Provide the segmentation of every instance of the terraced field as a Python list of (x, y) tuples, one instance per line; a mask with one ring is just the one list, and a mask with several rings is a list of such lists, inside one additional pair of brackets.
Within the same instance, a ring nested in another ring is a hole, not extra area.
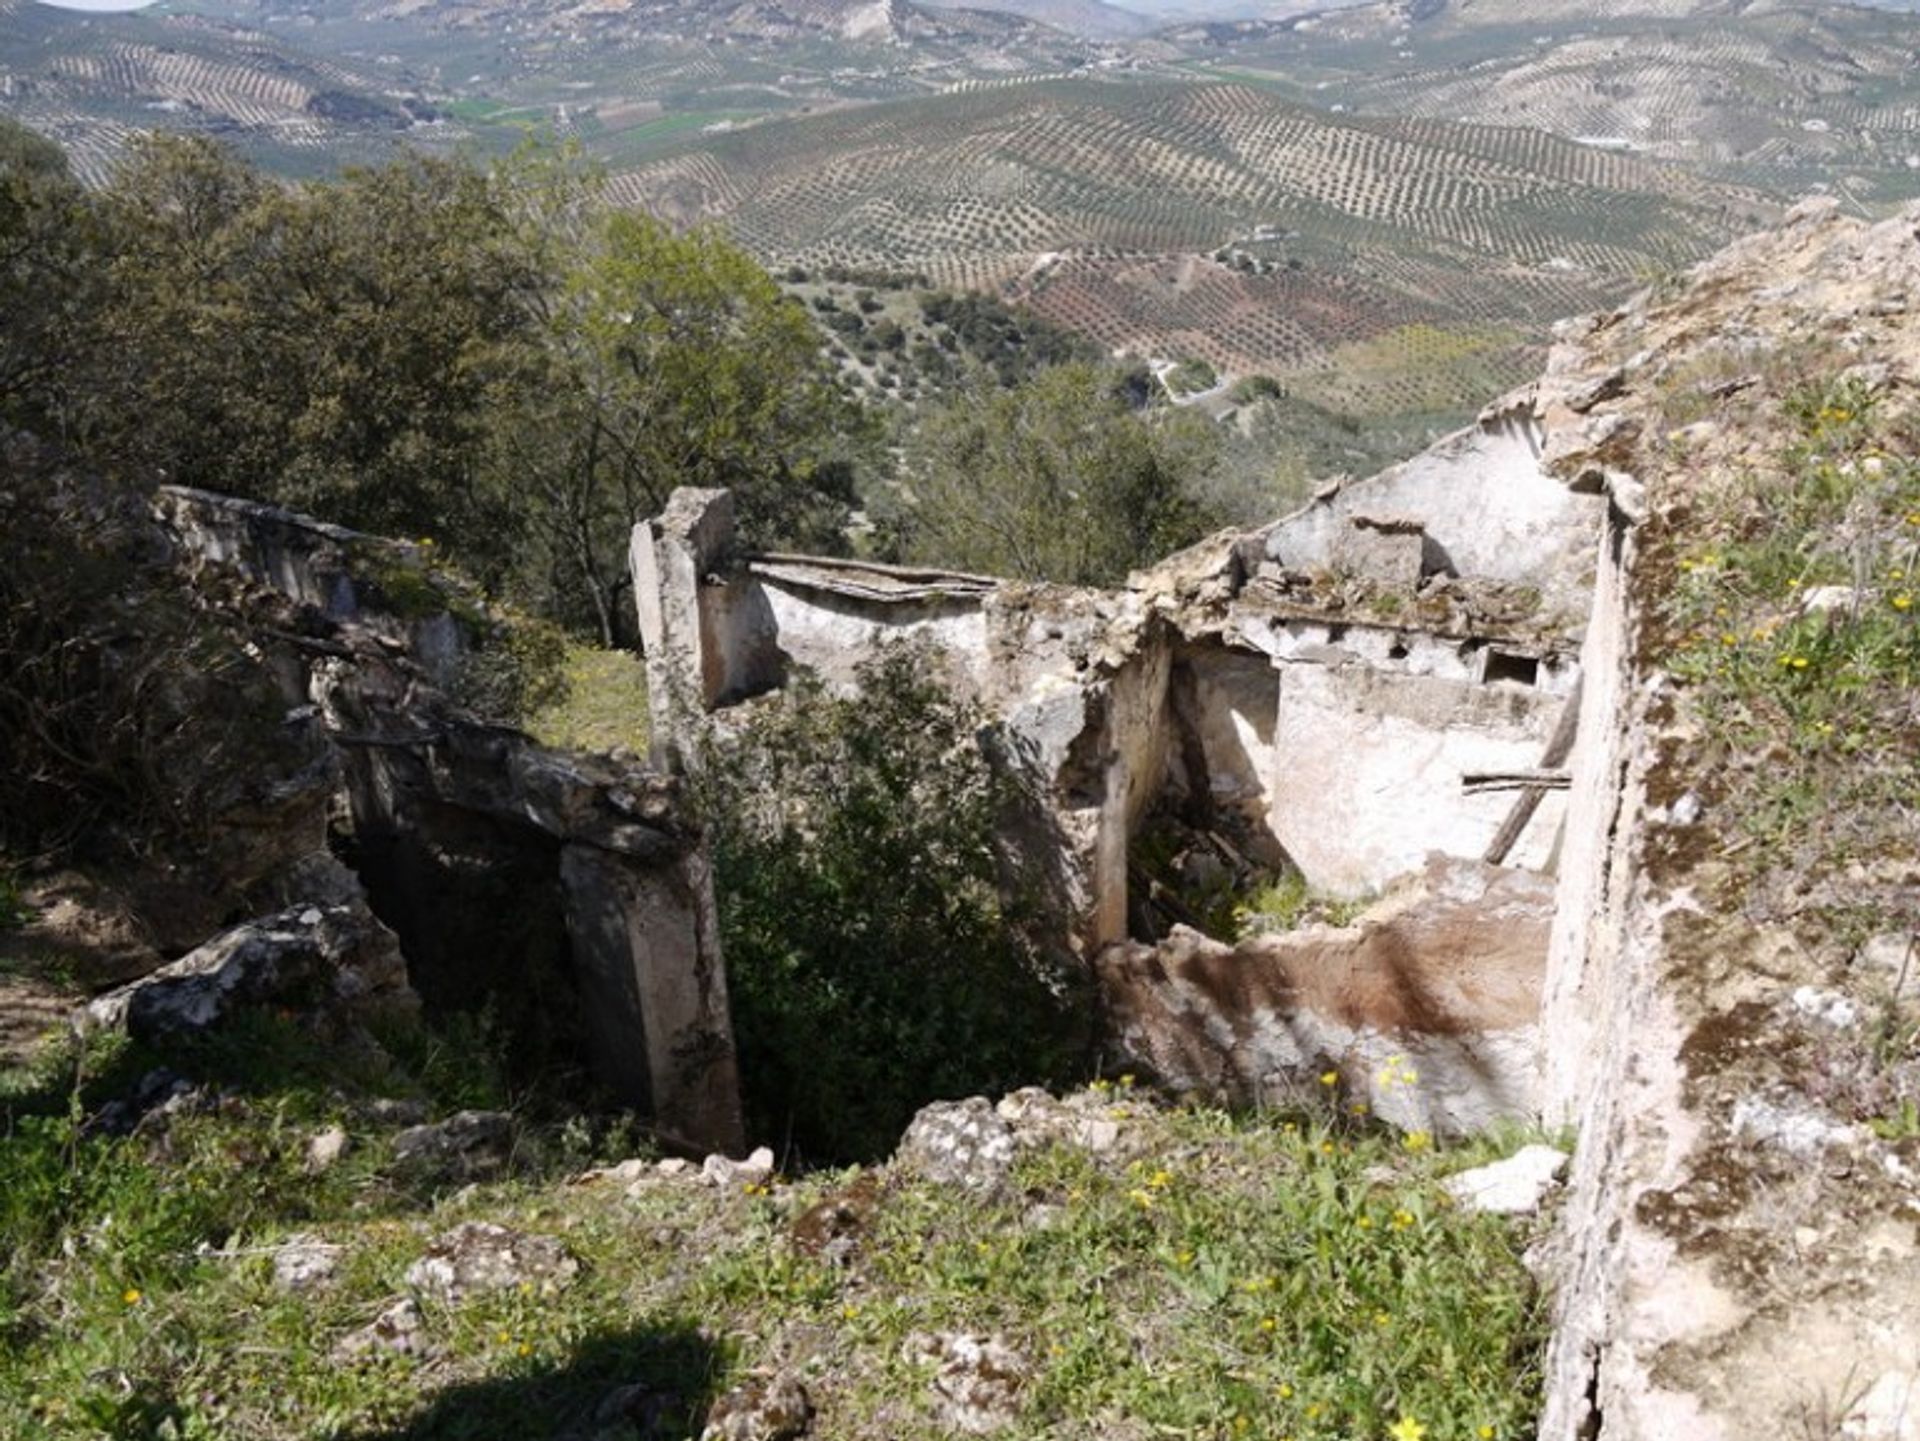
[(1836, 184), (1865, 203), (1889, 203), (1920, 193), (1920, 33), (1911, 16), (1851, 7), (1800, 5), (1730, 16), (1677, 15), (1620, 17), (1585, 13), (1506, 24), (1444, 12), (1428, 22), (1413, 22), (1401, 8), (1373, 5), (1301, 23), (1185, 27), (1170, 34), (1198, 73), (1260, 85), (1287, 97), (1351, 110), (1529, 127), (1586, 144), (1675, 162), (1717, 177), (1793, 194), (1818, 184)]
[[(1468, 405), (1532, 368), (1545, 321), (1613, 299), (1637, 282), (1690, 260), (1768, 212), (1760, 196), (1644, 161), (1528, 131), (1331, 115), (1288, 103), (1257, 86), (1072, 80), (969, 89), (909, 105), (884, 105), (687, 141), (677, 152), (615, 176), (614, 195), (686, 222), (720, 221), (768, 263), (921, 271), (947, 287), (1000, 287), (1044, 316), (1121, 350), (1201, 356), (1226, 372), (1288, 374), (1320, 398), (1369, 413)], [(1352, 346), (1367, 346), (1367, 375), (1334, 379)]]
[(385, 154), (403, 138), (453, 140), (467, 133), (453, 127), (421, 123), (432, 112), (401, 78), (379, 69), (293, 51), (267, 36), (190, 15), (88, 15), (59, 11), (22, 0), (0, 0), (0, 111), (65, 144), (76, 172), (89, 183), (103, 182), (128, 142), (140, 132), (158, 128), (219, 135), (274, 169), (297, 174), (331, 170), (341, 162)]

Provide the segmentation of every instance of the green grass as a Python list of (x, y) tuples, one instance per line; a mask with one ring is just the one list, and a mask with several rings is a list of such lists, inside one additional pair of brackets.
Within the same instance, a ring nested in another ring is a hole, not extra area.
[(630, 652), (572, 644), (567, 649), (563, 670), (566, 684), (563, 697), (533, 713), (526, 727), (544, 745), (606, 753), (622, 749), (644, 757), (650, 744), (648, 699), (644, 663)]
[[(1811, 380), (1787, 392), (1777, 403), (1788, 439), (1773, 465), (1744, 468), (1701, 491), (1684, 532), (1664, 535), (1653, 563), (1672, 577), (1658, 638), (1663, 664), (1686, 683), (1711, 745), (1755, 763), (1721, 768), (1710, 800), (1737, 842), (1739, 884), (1766, 883), (1741, 900), (1748, 913), (1852, 930), (1874, 919), (1858, 882), (1840, 888), (1850, 900), (1832, 904), (1833, 883), (1853, 867), (1885, 868), (1915, 854), (1911, 818), (1920, 803), (1920, 737), (1912, 726), (1912, 698), (1920, 681), (1920, 463), (1914, 459), (1911, 426), (1881, 415), (1877, 400), (1857, 383)], [(1815, 607), (1808, 599), (1827, 587), (1829, 604)]]
[[(421, 1185), (394, 1174), (390, 1127), (368, 1118), (368, 1094), (426, 1095), (438, 1109), (472, 1100), (471, 1086), (432, 1087), (405, 1063), (364, 1052), (351, 1064), (292, 1020), (259, 1016), (230, 1041), (163, 1059), (224, 1087), (221, 1104), (124, 1138), (89, 1132), (76, 1121), (159, 1057), (109, 1043), (47, 1065), (34, 1086), (0, 1099), (0, 1437), (73, 1438), (112, 1435), (254, 1438), (548, 1435), (584, 1426), (612, 1388), (642, 1382), (680, 1398), (663, 1436), (694, 1437), (707, 1400), (760, 1365), (798, 1364), (820, 1414), (813, 1431), (847, 1441), (946, 1436), (930, 1412), (927, 1369), (910, 1359), (910, 1337), (949, 1330), (1000, 1334), (1033, 1366), (1010, 1438), (1111, 1436), (1374, 1438), (1411, 1417), (1432, 1441), (1528, 1434), (1535, 1405), (1542, 1310), (1519, 1256), (1526, 1230), (1452, 1209), (1437, 1179), (1498, 1149), (1491, 1142), (1457, 1153), (1308, 1116), (1234, 1117), (1206, 1109), (1170, 1109), (1128, 1083), (1098, 1083), (1072, 1104), (1119, 1123), (1121, 1144), (1101, 1156), (1064, 1142), (1024, 1152), (1006, 1193), (988, 1199), (893, 1172), (828, 1171), (739, 1190), (711, 1190), (687, 1179), (562, 1184), (591, 1158), (620, 1150), (579, 1123), (529, 1124), (515, 1174), (481, 1186)], [(476, 1217), (559, 1238), (580, 1261), (580, 1277), (557, 1293), (521, 1287), (423, 1311), (433, 1359), (336, 1360), (335, 1345), (405, 1291), (403, 1273), (433, 1235)], [(272, 1250), (296, 1230), (342, 1246), (338, 1274), (318, 1290), (293, 1295), (272, 1283)], [(850, 1264), (835, 1266), (796, 1239), (795, 1220), (827, 1197), (856, 1198), (861, 1216)], [(307, 1137), (329, 1122), (347, 1126), (355, 1144), (335, 1167), (315, 1175), (303, 1163)]]

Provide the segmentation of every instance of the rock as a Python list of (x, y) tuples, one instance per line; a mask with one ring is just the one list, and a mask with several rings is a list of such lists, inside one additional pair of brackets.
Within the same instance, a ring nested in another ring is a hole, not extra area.
[(306, 1148), (306, 1167), (309, 1172), (317, 1174), (326, 1171), (344, 1155), (350, 1144), (350, 1138), (345, 1129), (337, 1125), (328, 1127), (311, 1137)]
[(1457, 1174), (1447, 1179), (1444, 1187), (1469, 1211), (1508, 1215), (1530, 1214), (1536, 1211), (1557, 1182), (1569, 1158), (1565, 1152), (1553, 1147), (1532, 1143), (1504, 1160)]
[(975, 1191), (991, 1191), (1003, 1185), (1010, 1173), (1016, 1150), (1013, 1132), (985, 1098), (975, 1097), (955, 1102), (935, 1102), (923, 1108), (912, 1120), (894, 1156), (895, 1164), (937, 1184), (956, 1185)]
[(410, 1126), (424, 1123), (430, 1113), (425, 1102), (412, 1099), (377, 1098), (365, 1106), (366, 1115), (375, 1122), (384, 1125)]
[(654, 1168), (657, 1175), (670, 1180), (692, 1174), (695, 1168), (692, 1162), (682, 1157), (668, 1157), (658, 1162)]
[(1838, 585), (1825, 585), (1808, 589), (1801, 597), (1800, 608), (1803, 614), (1813, 614), (1856, 613), (1860, 607), (1862, 599), (1860, 592), (1855, 587)]
[(454, 1179), (471, 1179), (497, 1174), (507, 1164), (513, 1142), (513, 1120), (507, 1113), (487, 1111), (462, 1111), (442, 1122), (411, 1127), (397, 1134), (393, 1142), (393, 1159), (404, 1166), (427, 1169)]
[(306, 1003), (317, 995), (323, 1005), (353, 1008), (371, 1000), (391, 1001), (410, 994), (394, 936), (362, 907), (296, 907), (237, 926), (179, 960), (89, 1003), (79, 1017), (83, 1025), (125, 1029), (133, 1038), (146, 1041), (209, 1030), (238, 1007)]
[(330, 1280), (336, 1271), (343, 1248), (305, 1234), (291, 1237), (273, 1253), (273, 1283), (281, 1289), (298, 1292), (316, 1288)]
[(701, 1441), (790, 1441), (807, 1433), (813, 1414), (810, 1400), (799, 1380), (783, 1372), (770, 1378), (751, 1381), (728, 1392), (714, 1403), (701, 1434)]
[(88, 1121), (88, 1129), (116, 1135), (131, 1134), (151, 1116), (168, 1117), (206, 1106), (210, 1100), (206, 1092), (184, 1076), (165, 1066), (145, 1072), (130, 1095), (107, 1103)]
[(1000, 1337), (960, 1333), (912, 1336), (907, 1343), (908, 1359), (937, 1366), (930, 1386), (935, 1410), (946, 1427), (967, 1434), (985, 1434), (1008, 1427), (1018, 1419), (1022, 1391), (1032, 1374), (1031, 1364)]
[(1838, 993), (1811, 986), (1800, 986), (1790, 996), (1792, 1008), (1809, 1019), (1839, 1030), (1851, 1029), (1859, 1020), (1859, 1009), (1852, 1000)]
[(565, 1287), (578, 1273), (579, 1265), (563, 1245), (553, 1238), (514, 1231), (488, 1222), (465, 1222), (436, 1239), (404, 1275), (408, 1284), (423, 1294), (448, 1304), (456, 1304), (470, 1294), (501, 1290), (529, 1283), (545, 1294)]
[(843, 1190), (825, 1197), (794, 1220), (789, 1233), (795, 1246), (805, 1253), (818, 1256), (834, 1265), (848, 1265), (879, 1201), (879, 1185), (873, 1173), (867, 1173), (858, 1177)]
[(1758, 1147), (1778, 1150), (1802, 1159), (1814, 1159), (1833, 1148), (1848, 1145), (1860, 1137), (1857, 1128), (1843, 1124), (1806, 1102), (1795, 1099), (1776, 1101), (1749, 1094), (1734, 1104), (1731, 1120), (1735, 1136)]
[[(1078, 1145), (1093, 1153), (1103, 1154), (1113, 1150), (1120, 1140), (1120, 1123), (1107, 1114), (1088, 1114), (1084, 1106), (1060, 1100), (1038, 1087), (1024, 1087), (1000, 1099), (995, 1112), (1008, 1124), (1018, 1147), (1029, 1148), (1059, 1143)], [(1104, 1100), (1087, 1093), (1082, 1099), (1105, 1106)]]
[(393, 1300), (371, 1323), (345, 1336), (334, 1348), (333, 1355), (337, 1360), (353, 1360), (381, 1352), (414, 1357), (424, 1356), (429, 1351), (424, 1318), (417, 1303), (410, 1296)]
[(701, 1178), (706, 1185), (724, 1188), (766, 1185), (774, 1174), (774, 1157), (769, 1147), (756, 1148), (744, 1161), (735, 1161), (717, 1154), (707, 1156), (701, 1167)]
[(1920, 986), (1920, 938), (1909, 932), (1890, 931), (1875, 935), (1863, 944), (1855, 959), (1855, 965), (1883, 979), (1899, 999)]

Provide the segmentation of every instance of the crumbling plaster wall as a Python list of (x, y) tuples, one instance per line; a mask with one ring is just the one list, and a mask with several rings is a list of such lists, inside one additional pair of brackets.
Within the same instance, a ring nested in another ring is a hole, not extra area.
[(1262, 533), (1266, 556), (1294, 570), (1332, 569), (1347, 564), (1358, 520), (1416, 520), (1428, 541), (1427, 565), (1457, 574), (1535, 587), (1546, 603), (1575, 617), (1584, 613), (1587, 575), (1568, 569), (1565, 558), (1591, 545), (1593, 506), (1542, 470), (1540, 425), (1529, 404), (1519, 400), (1490, 409), (1477, 423), (1445, 438), (1414, 457), (1365, 480), (1328, 489), (1300, 511), (1273, 524)]
[[(512, 728), (486, 723), (464, 712), (441, 689), (488, 622), (478, 599), (432, 569), (415, 548), (327, 525), (269, 506), (171, 486), (159, 495), (159, 512), (188, 556), (281, 592), (306, 608), (304, 685), (337, 753), (356, 847), (386, 869), (365, 877), (378, 909), (399, 935), (411, 970), (431, 958), (456, 973), (442, 980), (458, 988), (463, 957), (442, 944), (441, 929), (476, 924), (510, 930), (520, 913), (538, 910), (534, 896), (497, 895), (493, 917), (454, 916), (448, 877), (496, 864), (513, 882), (549, 892), (565, 929), (586, 1057), (596, 1074), (626, 1101), (648, 1112), (663, 1137), (695, 1149), (737, 1150), (744, 1139), (725, 982), (703, 839), (669, 777), (625, 762), (548, 750)], [(395, 587), (408, 594), (405, 616), (383, 602)]]

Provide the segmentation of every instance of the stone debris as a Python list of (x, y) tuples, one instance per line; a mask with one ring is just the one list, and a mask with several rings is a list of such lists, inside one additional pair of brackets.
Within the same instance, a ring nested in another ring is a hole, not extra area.
[(442, 1122), (413, 1126), (399, 1133), (392, 1142), (394, 1161), (404, 1166), (430, 1170), (453, 1179), (474, 1179), (494, 1175), (504, 1169), (511, 1155), (514, 1134), (513, 1117), (500, 1111), (462, 1111)]
[(1569, 1159), (1566, 1152), (1541, 1144), (1530, 1144), (1504, 1160), (1460, 1173), (1445, 1180), (1445, 1189), (1468, 1211), (1505, 1215), (1530, 1215), (1537, 1211), (1549, 1193), (1555, 1189)]
[(905, 1343), (908, 1360), (937, 1367), (930, 1387), (935, 1410), (944, 1426), (964, 1434), (986, 1434), (1009, 1427), (1019, 1419), (1021, 1396), (1034, 1371), (1029, 1361), (1000, 1336), (962, 1333), (916, 1334)]
[(1016, 1152), (1014, 1132), (989, 1101), (979, 1096), (958, 1101), (933, 1103), (921, 1109), (909, 1125), (895, 1153), (894, 1164), (935, 1184), (954, 1185), (979, 1192), (999, 1189), (1008, 1179)]
[(1793, 1009), (1809, 1019), (1839, 1030), (1851, 1029), (1859, 1021), (1859, 1008), (1852, 1000), (1838, 993), (1811, 986), (1801, 986), (1792, 993), (1791, 1002)]
[(333, 1354), (337, 1360), (349, 1361), (368, 1357), (382, 1352), (409, 1357), (425, 1357), (430, 1349), (423, 1315), (416, 1301), (410, 1297), (401, 1297), (387, 1305), (372, 1322), (348, 1334), (335, 1346)]
[(827, 1196), (796, 1218), (789, 1229), (794, 1245), (804, 1253), (817, 1256), (833, 1265), (846, 1266), (850, 1264), (880, 1199), (879, 1181), (871, 1172), (861, 1175), (840, 1191)]
[(764, 1186), (772, 1179), (775, 1168), (773, 1153), (768, 1147), (756, 1148), (744, 1161), (736, 1161), (719, 1154), (708, 1155), (701, 1167), (701, 1180), (708, 1185), (721, 1188), (736, 1188), (748, 1186)]
[(781, 1373), (768, 1378), (752, 1380), (728, 1392), (712, 1405), (700, 1441), (790, 1441), (807, 1433), (814, 1411), (804, 1386), (791, 1374)]
[(406, 1283), (425, 1296), (453, 1305), (470, 1295), (530, 1284), (544, 1294), (563, 1288), (578, 1274), (579, 1264), (561, 1243), (553, 1238), (514, 1231), (490, 1222), (465, 1222), (436, 1239), (405, 1274)]
[(1088, 1093), (1062, 1100), (1037, 1087), (1024, 1087), (1003, 1097), (996, 1105), (996, 1114), (1010, 1126), (1016, 1145), (1025, 1150), (1053, 1144), (1072, 1144), (1099, 1156), (1114, 1151), (1121, 1141), (1121, 1125), (1109, 1112), (1108, 1099)]
[(338, 1267), (344, 1248), (305, 1233), (289, 1237), (273, 1254), (273, 1283), (282, 1290), (298, 1292), (318, 1288), (332, 1279)]
[(305, 1166), (310, 1173), (319, 1174), (331, 1168), (346, 1152), (350, 1145), (350, 1138), (346, 1130), (338, 1125), (325, 1128), (310, 1138), (306, 1150)]
[(166, 1067), (158, 1067), (143, 1074), (130, 1095), (107, 1102), (88, 1120), (87, 1129), (114, 1135), (131, 1134), (152, 1117), (167, 1118), (214, 1104), (207, 1092), (183, 1075)]
[(626, 1441), (636, 1436), (642, 1441), (685, 1435), (686, 1398), (679, 1393), (642, 1383), (619, 1386), (602, 1398), (593, 1415), (594, 1430), (586, 1434), (596, 1436), (607, 1430)]

